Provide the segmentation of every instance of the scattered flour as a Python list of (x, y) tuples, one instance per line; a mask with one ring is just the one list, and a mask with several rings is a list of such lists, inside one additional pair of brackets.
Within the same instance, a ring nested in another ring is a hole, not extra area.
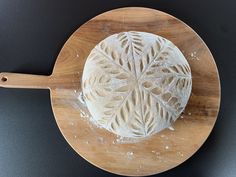
[(177, 155), (183, 157), (185, 155), (181, 152), (177, 152)]
[(131, 152), (127, 152), (126, 154), (128, 159), (132, 159), (134, 154), (132, 151)]
[(69, 122), (69, 125), (74, 126), (74, 122)]
[(176, 130), (172, 127), (174, 126), (171, 126), (167, 128), (170, 130), (173, 131)]
[(195, 51), (190, 53), (189, 52), (190, 59), (195, 60), (200, 60), (198, 56), (197, 57), (197, 52)]

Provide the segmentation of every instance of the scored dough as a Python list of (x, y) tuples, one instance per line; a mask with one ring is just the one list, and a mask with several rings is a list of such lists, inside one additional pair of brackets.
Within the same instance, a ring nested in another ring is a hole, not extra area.
[(112, 35), (108, 37), (95, 46), (88, 57), (85, 64), (82, 79), (82, 88), (86, 105), (94, 121), (101, 126), (110, 131), (123, 137), (139, 138), (148, 136), (158, 132), (170, 126), (179, 116), (184, 109), (188, 101), (191, 92), (192, 84), (192, 80), (190, 67), (186, 59), (177, 47), (170, 41), (162, 37), (150, 33), (131, 31), (129, 32), (124, 32)]

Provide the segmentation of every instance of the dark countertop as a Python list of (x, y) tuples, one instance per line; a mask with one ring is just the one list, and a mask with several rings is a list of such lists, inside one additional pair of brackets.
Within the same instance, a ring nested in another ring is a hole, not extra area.
[[(112, 0), (108, 1), (102, 0), (87, 0), (83, 2), (76, 0), (68, 1), (64, 0), (52, 1), (43, 0), (39, 1), (25, 0), (0, 0), (0, 71), (49, 75), (52, 71), (55, 60), (62, 46), (69, 36), (82, 24), (99, 13), (119, 7), (132, 6), (141, 6), (154, 8), (172, 14), (192, 27), (205, 41), (214, 56), (220, 73), (222, 93), (221, 109), (214, 130), (200, 150), (184, 163), (173, 169), (155, 176), (162, 177), (235, 177), (236, 171), (236, 137), (236, 100), (236, 84), (235, 80), (236, 72), (236, 43), (235, 36), (236, 28), (235, 11), (236, 1), (232, 0), (219, 1), (211, 0), (180, 0), (176, 1), (168, 0), (151, 0), (147, 1), (135, 0)], [(0, 88), (0, 177), (7, 177), (93, 177), (116, 176), (99, 169), (90, 164), (80, 157), (67, 143), (62, 136), (56, 124), (51, 108), (49, 90), (7, 89)]]

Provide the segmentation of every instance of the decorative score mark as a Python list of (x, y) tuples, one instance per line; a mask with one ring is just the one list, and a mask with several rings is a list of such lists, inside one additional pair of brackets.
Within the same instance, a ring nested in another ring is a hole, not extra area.
[[(121, 136), (139, 138), (151, 135), (165, 128), (177, 119), (178, 115), (182, 112), (187, 101), (190, 90), (192, 85), (190, 68), (187, 61), (178, 62), (174, 61), (175, 46), (169, 41), (161, 37), (156, 37), (147, 48), (145, 37), (149, 38), (148, 34), (140, 32), (125, 32), (114, 35), (106, 40), (106, 39), (99, 43), (91, 52), (86, 63), (89, 67), (95, 67), (96, 75), (85, 67), (86, 73), (82, 85), (85, 101), (94, 106), (99, 103), (104, 111), (94, 114), (94, 117), (101, 126)], [(117, 44), (117, 51), (110, 42), (111, 37)], [(162, 122), (162, 126), (158, 127), (161, 124), (157, 124), (158, 120)], [(98, 100), (106, 100), (101, 102)], [(120, 131), (125, 129), (128, 131)]]

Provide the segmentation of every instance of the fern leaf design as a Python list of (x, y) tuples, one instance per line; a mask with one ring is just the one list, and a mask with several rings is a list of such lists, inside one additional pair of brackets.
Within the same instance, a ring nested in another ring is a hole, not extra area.
[(143, 46), (142, 38), (140, 34), (136, 32), (130, 32), (130, 34), (129, 32), (133, 51), (134, 54), (139, 55), (142, 53), (142, 49), (144, 45)]
[[(164, 52), (165, 54), (165, 49), (167, 44), (166, 44), (167, 42), (161, 38), (160, 39), (158, 38), (150, 47), (148, 51), (145, 53), (140, 62), (139, 73), (140, 73), (139, 76), (140, 78), (147, 74), (150, 75), (154, 74), (154, 72), (150, 70), (153, 70), (151, 69), (158, 67), (156, 66), (161, 66), (160, 61), (164, 60), (162, 56)], [(142, 66), (146, 65), (145, 66), (145, 67)], [(157, 62), (158, 61), (160, 62)]]
[(163, 129), (177, 119), (177, 118), (186, 105), (191, 91), (192, 84), (191, 75), (191, 71), (189, 66), (183, 55), (180, 55), (178, 48), (169, 41), (159, 36), (153, 34), (140, 32), (130, 31), (132, 32), (124, 32), (110, 36), (98, 44), (91, 52), (86, 62), (83, 73), (82, 84), (83, 93), (89, 109), (94, 119), (103, 127), (114, 133), (127, 137), (137, 138), (149, 136)]
[[(91, 101), (95, 99), (97, 99), (97, 97), (104, 97), (112, 90), (109, 88), (105, 89), (101, 89), (102, 86), (105, 85), (109, 85), (109, 82), (112, 80), (108, 77), (103, 75), (101, 76), (91, 76), (87, 79), (84, 82), (83, 86), (83, 90), (88, 90), (85, 93), (85, 98), (86, 98)], [(96, 84), (99, 87), (95, 87)]]
[(133, 117), (133, 119), (130, 125), (131, 129), (131, 131), (134, 137), (141, 137), (145, 135), (145, 131), (144, 126), (142, 120), (141, 122), (142, 118), (141, 115), (136, 111), (135, 110)]
[[(122, 69), (124, 71), (128, 73), (131, 73), (132, 66), (129, 64), (128, 64), (127, 60), (124, 60), (118, 52), (109, 46), (108, 45), (106, 42), (103, 41), (95, 47), (95, 52), (91, 52), (96, 54), (94, 55), (93, 53), (92, 57), (93, 59), (91, 60), (95, 60), (97, 61), (96, 64), (103, 64), (101, 67), (104, 69), (110, 69), (110, 73), (112, 67), (116, 66), (116, 70)], [(123, 44), (125, 41), (125, 44), (125, 45), (129, 46), (125, 38), (126, 37), (125, 33), (121, 36), (119, 37), (122, 39), (120, 39)], [(107, 60), (104, 60), (105, 59)]]
[(144, 122), (145, 120), (145, 130), (146, 134), (152, 134), (155, 130), (155, 120), (153, 115), (149, 112), (145, 115)]
[[(130, 121), (130, 117), (133, 113), (135, 107), (137, 103), (138, 95), (134, 88), (134, 90), (130, 92), (132, 93), (127, 96), (125, 100), (117, 105), (111, 106), (116, 108), (116, 110), (115, 114), (112, 115), (115, 116), (115, 120), (111, 120), (110, 127), (111, 130), (114, 131), (115, 131), (114, 127), (116, 127), (121, 124), (128, 123)], [(129, 97), (132, 97), (132, 99), (127, 98)], [(135, 126), (134, 124), (133, 126)]]

